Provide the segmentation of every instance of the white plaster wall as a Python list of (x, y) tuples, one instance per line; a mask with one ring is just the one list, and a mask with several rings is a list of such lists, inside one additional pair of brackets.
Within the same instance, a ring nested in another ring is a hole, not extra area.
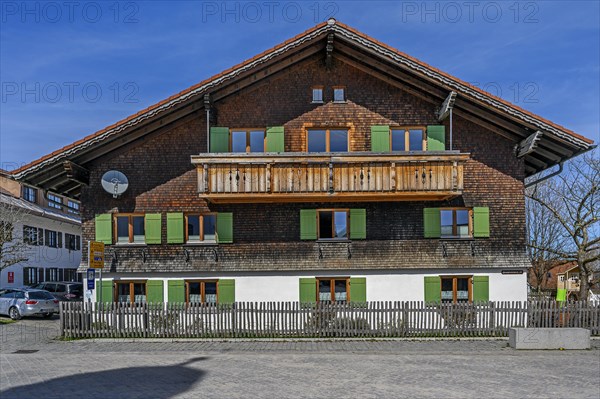
[[(0, 287), (18, 287), (23, 286), (23, 267), (61, 268), (74, 269), (78, 268), (81, 261), (81, 250), (77, 251), (70, 251), (65, 248), (65, 233), (67, 233), (81, 236), (81, 225), (63, 222), (35, 215), (27, 215), (23, 223), (18, 224), (14, 226), (13, 237), (22, 237), (23, 231), (23, 225), (57, 231), (63, 233), (62, 244), (63, 248), (53, 248), (45, 246), (30, 246), (26, 255), (29, 259), (27, 261), (16, 264), (4, 269), (0, 273)], [(8, 284), (8, 272), (14, 272), (15, 279), (13, 284)]]
[[(500, 270), (462, 270), (408, 270), (399, 272), (380, 274), (374, 271), (340, 271), (335, 273), (289, 274), (266, 273), (246, 275), (225, 275), (171, 274), (167, 277), (159, 274), (105, 274), (102, 278), (125, 279), (129, 280), (140, 279), (163, 279), (164, 299), (168, 298), (168, 279), (226, 279), (235, 279), (235, 293), (236, 301), (299, 301), (299, 279), (305, 277), (346, 276), (366, 278), (368, 301), (424, 301), (424, 277), (442, 275), (480, 275), (489, 276), (489, 300), (494, 301), (527, 301), (527, 294), (526, 273), (513, 275), (502, 275)], [(94, 291), (92, 298), (96, 299)]]

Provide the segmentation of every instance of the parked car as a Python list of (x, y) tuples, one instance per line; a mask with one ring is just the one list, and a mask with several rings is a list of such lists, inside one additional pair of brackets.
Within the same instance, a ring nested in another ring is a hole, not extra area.
[(83, 297), (83, 284), (79, 282), (44, 282), (33, 286), (32, 288), (34, 288), (48, 291), (60, 301), (81, 301)]
[(59, 312), (59, 301), (52, 294), (47, 291), (29, 288), (17, 289), (8, 289), (0, 290), (0, 315), (8, 315), (12, 320), (17, 320), (24, 316), (40, 315), (46, 318), (52, 317), (53, 314)]

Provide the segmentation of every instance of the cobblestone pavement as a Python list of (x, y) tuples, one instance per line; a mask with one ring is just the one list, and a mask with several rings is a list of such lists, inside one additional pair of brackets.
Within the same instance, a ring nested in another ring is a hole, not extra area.
[(577, 398), (600, 398), (600, 340), (593, 340), (593, 349), (586, 351), (516, 351), (507, 347), (507, 340), (404, 340), (370, 341), (365, 340), (321, 341), (292, 340), (288, 341), (233, 340), (187, 341), (174, 342), (167, 340), (98, 340), (56, 341), (58, 321), (32, 318), (8, 325), (0, 325), (0, 395), (1, 399), (18, 398), (59, 398), (72, 397), (95, 398), (286, 398), (311, 397), (386, 398), (409, 397), (451, 398), (455, 397), (492, 398), (520, 397)]

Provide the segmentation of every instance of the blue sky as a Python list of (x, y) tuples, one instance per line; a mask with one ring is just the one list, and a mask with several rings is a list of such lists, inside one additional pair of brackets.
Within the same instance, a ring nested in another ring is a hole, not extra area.
[(597, 141), (600, 130), (600, 2), (596, 1), (430, 1), (361, 2), (357, 1), (252, 1), (248, 2), (220, 1), (114, 1), (40, 2), (0, 1), (0, 168), (12, 169), (44, 155), (115, 122), (279, 43), (307, 29), (331, 16), (379, 40), (466, 81), (473, 83), (518, 105)]

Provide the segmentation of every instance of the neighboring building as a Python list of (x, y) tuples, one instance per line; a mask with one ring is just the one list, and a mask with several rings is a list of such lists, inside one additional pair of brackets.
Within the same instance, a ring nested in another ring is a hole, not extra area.
[[(85, 241), (96, 240), (106, 243), (103, 297), (123, 301), (186, 301), (195, 302), (348, 300), (352, 301), (407, 300), (424, 301), (527, 300), (524, 179), (592, 148), (592, 141), (444, 73), (332, 19), (184, 91), (13, 172), (19, 180), (78, 197), (83, 205), (84, 258), (80, 268), (86, 269)], [(128, 178), (128, 190), (116, 197), (102, 189), (101, 177), (110, 170), (122, 171)]]
[(76, 271), (81, 261), (81, 234), (80, 205), (79, 201), (51, 192), (12, 180), (4, 170), (0, 175), (0, 200), (9, 212), (18, 212), (22, 219), (6, 228), (5, 223), (13, 219), (1, 220), (3, 231), (15, 240), (24, 240), (29, 244), (22, 253), (28, 260), (12, 265), (0, 271), (0, 287), (20, 287), (46, 281), (82, 281), (81, 274)]
[[(580, 288), (580, 269), (576, 261), (566, 263), (555, 266), (548, 270), (548, 271), (539, 285), (544, 296), (551, 299), (568, 300), (578, 300)], [(590, 291), (588, 300), (599, 300), (598, 295), (598, 289), (596, 286), (594, 273), (589, 277)], [(535, 279), (535, 275), (530, 270), (530, 282), (537, 286)]]

